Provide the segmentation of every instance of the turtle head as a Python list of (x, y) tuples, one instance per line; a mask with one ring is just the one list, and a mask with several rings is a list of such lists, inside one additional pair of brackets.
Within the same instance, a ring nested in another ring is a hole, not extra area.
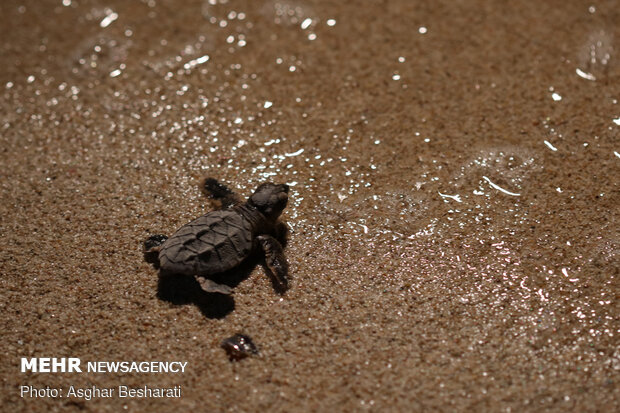
[(264, 183), (259, 186), (251, 197), (249, 198), (248, 203), (259, 211), (269, 219), (276, 220), (282, 212), (286, 206), (288, 201), (288, 195), (289, 187), (285, 184)]

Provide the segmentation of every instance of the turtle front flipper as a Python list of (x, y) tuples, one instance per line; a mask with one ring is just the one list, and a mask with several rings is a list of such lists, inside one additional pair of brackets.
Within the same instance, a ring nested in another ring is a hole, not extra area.
[(207, 198), (209, 198), (216, 208), (217, 209), (227, 209), (240, 204), (244, 201), (237, 194), (232, 191), (225, 185), (213, 178), (206, 178), (200, 183), (200, 188)]
[(231, 295), (233, 293), (233, 289), (226, 285), (217, 283), (212, 280), (202, 277), (196, 277), (196, 279), (200, 285), (203, 290), (210, 293), (218, 293), (227, 295)]
[(269, 235), (260, 235), (257, 238), (265, 254), (265, 262), (268, 275), (271, 279), (274, 287), (277, 293), (282, 294), (288, 290), (288, 282), (287, 278), (288, 274), (288, 263), (284, 255), (283, 248), (279, 241), (275, 238)]
[(143, 242), (143, 250), (144, 258), (146, 262), (152, 264), (155, 268), (159, 268), (159, 253), (161, 245), (169, 238), (165, 235), (158, 234), (150, 237)]

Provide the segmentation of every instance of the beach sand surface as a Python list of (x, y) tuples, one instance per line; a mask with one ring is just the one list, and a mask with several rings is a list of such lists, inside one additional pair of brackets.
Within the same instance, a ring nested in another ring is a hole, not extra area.
[[(85, 1), (5, 1), (0, 3), (0, 290), (1, 326), (0, 403), (3, 411), (273, 411), (519, 411), (620, 411), (619, 281), (620, 220), (620, 61), (618, 1), (349, 1)], [(168, 234), (213, 208), (197, 186), (206, 175), (217, 178), (246, 197), (262, 182), (288, 183), (292, 191), (284, 217), (290, 229), (286, 253), (290, 266), (290, 290), (277, 295), (258, 261), (247, 267), (232, 297), (200, 294), (186, 285), (160, 283), (157, 271), (143, 260), (142, 241), (153, 234)], [(21, 358), (77, 357), (85, 367), (88, 361), (186, 361), (184, 373), (21, 373)], [(69, 388), (182, 388), (182, 397), (66, 397)], [(250, 335), (260, 355), (231, 363), (219, 342), (237, 333)], [(21, 397), (20, 386), (61, 389), (64, 397)]]

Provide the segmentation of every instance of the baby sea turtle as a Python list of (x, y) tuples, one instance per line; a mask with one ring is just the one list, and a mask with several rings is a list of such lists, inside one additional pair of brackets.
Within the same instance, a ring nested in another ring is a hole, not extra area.
[(232, 287), (213, 281), (220, 279), (222, 274), (237, 267), (257, 250), (263, 250), (265, 257), (266, 269), (278, 292), (284, 292), (287, 288), (288, 265), (281, 244), (277, 238), (282, 235), (286, 227), (278, 218), (287, 205), (289, 187), (284, 184), (265, 183), (259, 186), (245, 203), (227, 187), (213, 178), (206, 178), (201, 185), (202, 190), (219, 208), (192, 221), (180, 228), (169, 238), (164, 235), (153, 235), (144, 242), (145, 259), (160, 270), (160, 276), (165, 277), (177, 275), (194, 276), (204, 291), (213, 293), (232, 294)]

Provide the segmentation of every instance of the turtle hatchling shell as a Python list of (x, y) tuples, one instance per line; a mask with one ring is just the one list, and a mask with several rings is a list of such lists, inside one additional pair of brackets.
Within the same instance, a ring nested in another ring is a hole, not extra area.
[(198, 275), (205, 276), (226, 271), (238, 265), (250, 254), (253, 244), (251, 223), (241, 215), (233, 211), (214, 211), (198, 218), (183, 226), (162, 244), (159, 254), (160, 265), (162, 270), (172, 273)]

